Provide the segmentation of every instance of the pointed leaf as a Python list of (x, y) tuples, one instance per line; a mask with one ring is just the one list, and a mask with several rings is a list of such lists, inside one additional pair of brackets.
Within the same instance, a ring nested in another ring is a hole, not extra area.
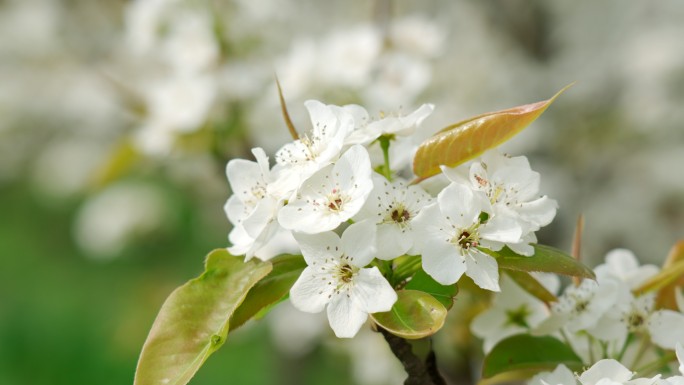
[(533, 244), (535, 251), (534, 255), (530, 256), (525, 256), (519, 255), (506, 247), (499, 251), (494, 251), (482, 248), (480, 250), (494, 256), (497, 260), (499, 268), (511, 270), (530, 272), (534, 271), (554, 273), (564, 275), (595, 279), (594, 273), (591, 269), (562, 251), (546, 245)]
[(440, 165), (453, 167), (473, 158), (489, 149), (497, 146), (511, 138), (537, 119), (556, 98), (571, 85), (564, 88), (550, 99), (543, 101), (499, 111), (482, 114), (457, 123), (447, 127), (422, 143), (415, 154), (413, 165), (413, 171), (421, 180), (440, 173)]
[(402, 290), (397, 292), (398, 299), (390, 311), (386, 312), (371, 314), (372, 319), (381, 327), (393, 334), (406, 339), (417, 339), (429, 336), (438, 331), (444, 324), (447, 313), (447, 309), (436, 299), (432, 295), (420, 291), (410, 290)]
[(448, 285), (442, 285), (436, 281), (421, 269), (411, 278), (411, 279), (405, 287), (408, 290), (418, 290), (430, 294), (442, 304), (448, 311), (453, 305), (453, 300), (458, 292), (458, 288), (456, 284)]
[(233, 256), (222, 248), (211, 252), (207, 257), (203, 274), (175, 290), (164, 303), (152, 327), (142, 350), (138, 363), (134, 381), (134, 385), (184, 385), (189, 381), (206, 359), (224, 343), (228, 333), (228, 320), (253, 286), (271, 271), (271, 263), (254, 260), (246, 263), (241, 258)]
[(650, 278), (639, 287), (634, 290), (635, 294), (639, 295), (653, 291), (658, 291), (656, 300), (657, 308), (665, 308), (673, 310), (679, 310), (676, 301), (675, 291), (678, 286), (684, 286), (684, 240), (676, 243), (671, 249), (664, 263), (661, 272)]
[(545, 303), (556, 302), (557, 298), (550, 292), (536, 279), (526, 272), (511, 270), (506, 270), (505, 274), (509, 276), (520, 287), (527, 292)]
[(505, 339), (499, 342), (484, 359), (482, 376), (487, 379), (502, 373), (523, 371), (530, 375), (547, 370), (553, 370), (558, 364), (563, 364), (572, 370), (580, 370), (583, 364), (581, 360), (568, 345), (550, 336), (533, 336), (525, 334), (520, 334)]
[(268, 261), (273, 265), (273, 270), (264, 278), (254, 285), (247, 295), (245, 299), (230, 319), (230, 329), (234, 330), (250, 319), (261, 314), (261, 311), (278, 302), (288, 295), (290, 289), (301, 273), (307, 265), (302, 256), (298, 255), (282, 255)]

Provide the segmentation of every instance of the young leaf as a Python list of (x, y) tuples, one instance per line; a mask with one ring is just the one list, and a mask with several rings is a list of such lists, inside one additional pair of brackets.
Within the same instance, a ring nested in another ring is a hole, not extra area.
[(637, 295), (641, 295), (648, 292), (658, 291), (658, 295), (657, 302), (660, 308), (667, 304), (666, 308), (677, 310), (675, 295), (676, 287), (684, 285), (684, 241), (679, 241), (671, 249), (661, 271), (657, 274), (647, 280), (633, 291)]
[(255, 284), (242, 303), (233, 314), (230, 320), (230, 329), (234, 330), (259, 313), (264, 309), (277, 302), (286, 296), (294, 283), (299, 277), (304, 268), (307, 266), (302, 256), (298, 255), (282, 255), (270, 260), (273, 267), (272, 271), (264, 278)]
[(414, 156), (413, 171), (421, 180), (440, 173), (440, 165), (452, 167), (460, 164), (479, 155), (489, 149), (499, 145), (518, 133), (538, 118), (555, 99), (571, 85), (561, 90), (548, 100), (499, 111), (482, 114), (457, 123), (447, 127), (422, 143)]
[(141, 352), (136, 371), (134, 385), (184, 385), (189, 381), (206, 359), (224, 343), (228, 333), (228, 320), (253, 286), (270, 272), (272, 268), (271, 263), (254, 260), (244, 263), (242, 258), (233, 256), (223, 249), (218, 249), (211, 252), (207, 257), (203, 274), (178, 288), (167, 298), (156, 318)]
[(547, 272), (570, 276), (595, 279), (594, 272), (588, 267), (562, 251), (546, 245), (532, 244), (536, 252), (531, 257), (519, 255), (506, 247), (499, 251), (494, 251), (487, 249), (481, 249), (482, 251), (494, 256), (497, 260), (499, 268), (511, 270), (530, 272), (534, 271)]
[(447, 309), (436, 299), (432, 295), (420, 291), (410, 290), (402, 290), (397, 292), (399, 298), (390, 311), (386, 312), (371, 314), (372, 319), (381, 327), (393, 334), (406, 339), (417, 339), (429, 336), (437, 332), (444, 324), (447, 313)]
[(408, 283), (404, 288), (408, 290), (416, 290), (428, 293), (436, 299), (448, 310), (453, 306), (453, 299), (458, 292), (458, 288), (456, 284), (448, 285), (446, 286), (441, 284), (436, 281), (421, 269), (420, 269)]
[(533, 336), (525, 334), (520, 334), (505, 339), (499, 342), (484, 359), (482, 376), (487, 379), (502, 373), (524, 371), (530, 375), (547, 370), (553, 370), (558, 364), (563, 364), (572, 370), (579, 370), (582, 366), (582, 361), (568, 345), (550, 336)]
[(545, 303), (556, 302), (557, 298), (550, 292), (537, 280), (528, 273), (526, 272), (511, 270), (506, 270), (505, 273), (520, 287), (527, 292)]

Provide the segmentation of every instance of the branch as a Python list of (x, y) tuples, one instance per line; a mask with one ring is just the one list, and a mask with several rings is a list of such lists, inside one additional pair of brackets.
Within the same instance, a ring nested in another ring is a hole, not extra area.
[(446, 382), (439, 372), (436, 363), (436, 357), (432, 347), (424, 361), (413, 353), (411, 344), (405, 339), (394, 335), (378, 326), (378, 331), (383, 335), (394, 355), (399, 359), (409, 377), (405, 380), (404, 385), (446, 385)]

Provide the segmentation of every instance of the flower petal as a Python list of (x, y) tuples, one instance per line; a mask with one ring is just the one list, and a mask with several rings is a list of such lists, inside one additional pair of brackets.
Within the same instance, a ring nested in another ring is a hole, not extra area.
[(592, 367), (587, 370), (579, 377), (579, 381), (584, 385), (594, 385), (606, 378), (618, 383), (624, 383), (630, 380), (634, 374), (634, 373), (625, 367), (618, 361), (611, 359), (604, 359), (595, 363)]
[(341, 239), (341, 244), (344, 254), (352, 258), (351, 262), (354, 266), (363, 267), (370, 263), (374, 258), (376, 250), (376, 225), (370, 220), (365, 220), (351, 225), (343, 232)]
[(358, 304), (360, 309), (368, 313), (384, 312), (389, 311), (397, 300), (397, 295), (387, 280), (382, 275), (376, 266), (372, 268), (361, 269), (354, 278), (354, 285), (351, 295)]
[(329, 290), (325, 290), (327, 285), (316, 272), (314, 268), (310, 266), (304, 269), (302, 273), (290, 290), (290, 299), (293, 305), (299, 310), (310, 313), (317, 313), (322, 311), (327, 303), (330, 301)]
[(479, 286), (484, 289), (494, 291), (500, 291), (498, 269), (498, 265), (495, 259), (488, 255), (478, 251), (470, 251), (465, 257), (467, 269), (466, 274)]
[(335, 334), (338, 338), (351, 338), (355, 336), (368, 317), (367, 313), (355, 306), (353, 300), (345, 294), (341, 294), (333, 297), (327, 308), (327, 313), (330, 325)]
[(325, 232), (317, 234), (293, 233), (294, 237), (299, 245), (303, 256), (308, 265), (312, 265), (316, 263), (322, 263), (327, 259), (338, 259), (343, 253), (339, 236), (333, 232)]
[(413, 237), (403, 232), (397, 225), (391, 223), (389, 224), (381, 224), (377, 226), (377, 250), (375, 256), (376, 258), (384, 260), (390, 260), (405, 254), (410, 249), (413, 244)]
[(648, 328), (652, 341), (657, 345), (663, 348), (670, 349), (675, 349), (677, 343), (684, 344), (684, 320), (684, 314), (669, 310), (658, 310), (649, 318)]

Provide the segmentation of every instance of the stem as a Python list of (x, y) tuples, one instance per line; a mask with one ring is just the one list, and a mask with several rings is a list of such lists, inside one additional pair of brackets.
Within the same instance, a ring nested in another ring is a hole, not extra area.
[(616, 358), (617, 361), (622, 361), (623, 358), (626, 351), (628, 347), (634, 339), (634, 335), (633, 333), (629, 333), (621, 350)]
[(390, 137), (384, 136), (384, 135), (380, 137), (379, 136), (378, 140), (383, 153), (384, 163), (383, 172), (388, 181), (392, 182), (390, 163), (389, 153), (390, 141)]
[(392, 352), (399, 359), (409, 377), (405, 380), (404, 385), (446, 385), (446, 382), (437, 369), (436, 357), (431, 345), (428, 353), (424, 360), (418, 357), (412, 350), (412, 347), (408, 340), (396, 336), (378, 326), (378, 330), (383, 336), (389, 345)]
[(637, 352), (634, 358), (633, 362), (631, 366), (633, 368), (637, 367), (637, 366), (641, 360), (648, 349), (650, 343), (648, 338), (642, 338), (642, 339)]
[(643, 366), (635, 370), (639, 376), (639, 377), (643, 377), (652, 372), (660, 368), (666, 366), (670, 362), (677, 358), (675, 353), (670, 352)]

